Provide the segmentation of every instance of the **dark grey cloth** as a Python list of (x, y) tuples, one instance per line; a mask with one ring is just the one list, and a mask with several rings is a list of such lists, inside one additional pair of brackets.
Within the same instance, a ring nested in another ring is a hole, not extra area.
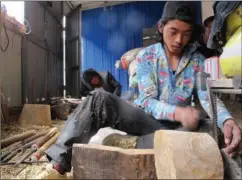
[(178, 123), (167, 121), (157, 121), (151, 116), (147, 114), (141, 109), (137, 107), (134, 107), (121, 99), (117, 96), (113, 94), (103, 91), (96, 90), (92, 92), (92, 95), (87, 96), (83, 103), (84, 104), (80, 104), (66, 122), (62, 131), (55, 144), (54, 144), (45, 152), (49, 161), (54, 161), (67, 171), (67, 172), (71, 170), (72, 146), (75, 143), (88, 143), (89, 139), (101, 128), (106, 127), (112, 127), (116, 129), (120, 130), (132, 135), (140, 136), (149, 134), (154, 132), (160, 129), (176, 129), (181, 125)]

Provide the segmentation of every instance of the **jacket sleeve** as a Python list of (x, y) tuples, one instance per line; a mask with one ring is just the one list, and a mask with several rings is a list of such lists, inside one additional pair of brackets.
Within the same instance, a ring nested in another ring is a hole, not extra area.
[(118, 96), (122, 95), (121, 94), (121, 87), (122, 87), (120, 83), (111, 75), (113, 74), (108, 73), (108, 77), (110, 82), (114, 87), (115, 88), (113, 94), (117, 95)]
[[(217, 105), (217, 115), (218, 119), (217, 123), (219, 128), (223, 129), (223, 124), (226, 120), (230, 119), (234, 119), (233, 118), (229, 112), (226, 108), (223, 102), (218, 98), (216, 99)], [(202, 106), (208, 115), (211, 117), (210, 108), (209, 100), (209, 96), (208, 91), (203, 91), (198, 85), (197, 87), (197, 91), (198, 97)], [(197, 69), (197, 71), (204, 71), (204, 58), (202, 55), (199, 59)]]
[[(84, 81), (82, 77), (81, 79), (80, 84), (80, 95), (85, 97), (86, 96), (90, 95), (90, 93), (93, 89), (88, 88), (86, 84), (88, 83), (86, 82), (87, 83), (82, 82)], [(90, 83), (89, 86), (90, 87), (91, 87)]]
[(137, 66), (137, 77), (139, 93), (139, 103), (138, 103), (145, 111), (147, 113), (151, 115), (156, 119), (163, 120), (169, 120), (173, 121), (174, 119), (175, 106), (162, 102), (158, 100), (158, 90), (156, 82), (157, 80), (157, 74), (156, 65), (152, 60), (148, 60), (146, 55), (145, 55), (143, 51), (142, 51), (138, 54), (137, 58), (138, 62), (139, 62)]

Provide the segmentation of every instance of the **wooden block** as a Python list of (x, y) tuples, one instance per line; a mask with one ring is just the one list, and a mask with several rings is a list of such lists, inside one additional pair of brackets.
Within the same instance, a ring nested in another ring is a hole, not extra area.
[(73, 147), (72, 163), (73, 169), (73, 178), (76, 179), (156, 179), (154, 156), (153, 150), (149, 149), (122, 149), (120, 148), (107, 146), (90, 144), (89, 145), (83, 144), (74, 144)]
[(178, 131), (161, 130), (155, 132), (154, 143), (154, 147), (155, 161), (156, 171), (158, 179), (223, 179), (224, 171), (222, 157), (219, 149), (216, 143), (211, 136), (205, 133), (182, 132)]
[(19, 123), (21, 126), (25, 126), (31, 124), (36, 125), (51, 126), (52, 123), (50, 111), (50, 107), (49, 105), (33, 104), (25, 104), (23, 108), (22, 112), (19, 119)]

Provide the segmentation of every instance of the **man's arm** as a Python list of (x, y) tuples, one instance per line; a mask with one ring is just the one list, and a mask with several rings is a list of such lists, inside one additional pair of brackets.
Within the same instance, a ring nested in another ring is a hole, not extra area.
[(115, 89), (113, 93), (114, 94), (118, 96), (122, 95), (121, 94), (121, 89), (122, 87), (120, 83), (113, 77), (111, 73), (108, 72), (108, 75), (110, 83), (115, 87)]
[(141, 51), (137, 57), (138, 62), (139, 62), (137, 66), (137, 77), (139, 92), (139, 102), (141, 106), (147, 113), (152, 115), (153, 117), (157, 119), (168, 120), (174, 121), (174, 117), (176, 106), (171, 105), (160, 101), (158, 99), (158, 91), (156, 83), (156, 79), (157, 75), (156, 66), (151, 60), (146, 59), (145, 52)]
[[(231, 115), (226, 108), (222, 101), (217, 98), (217, 110), (218, 122), (218, 126), (223, 130), (224, 134), (226, 147), (225, 151), (227, 152), (230, 157), (232, 157), (236, 154), (239, 147), (239, 143), (241, 142), (241, 131), (239, 127), (234, 120)], [(209, 112), (209, 108), (208, 93), (207, 91), (203, 91), (200, 89), (198, 89), (198, 96), (200, 100), (201, 104), (207, 113), (210, 114)], [(201, 71), (203, 71), (203, 61), (200, 61), (198, 66)]]
[[(90, 95), (90, 93), (93, 89), (88, 88), (86, 85), (87, 84), (82, 81), (84, 81), (81, 77), (80, 86), (80, 95), (85, 97), (86, 96)], [(89, 83), (89, 88), (91, 86)]]
[[(217, 103), (217, 109), (218, 123), (219, 129), (220, 127), (223, 131), (223, 125), (225, 121), (229, 119), (233, 119), (233, 118), (229, 112), (226, 108), (223, 102), (218, 98), (216, 99)], [(209, 96), (208, 91), (203, 91), (202, 89), (198, 87), (197, 90), (198, 97), (202, 106), (209, 116), (211, 117), (210, 111)], [(204, 67), (203, 58), (205, 57), (201, 56), (198, 62), (198, 70), (200, 71), (204, 71)]]

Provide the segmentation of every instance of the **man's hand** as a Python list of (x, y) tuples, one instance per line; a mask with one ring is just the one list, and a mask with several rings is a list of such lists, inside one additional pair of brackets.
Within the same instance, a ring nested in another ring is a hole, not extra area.
[(229, 119), (225, 121), (223, 126), (224, 128), (224, 132), (226, 148), (225, 150), (231, 158), (232, 157), (237, 153), (239, 146), (239, 144), (241, 140), (241, 131), (239, 127), (235, 122), (234, 120), (230, 119)]
[(181, 108), (183, 107), (177, 107), (175, 111), (175, 121), (180, 122), (184, 128), (186, 128), (190, 130), (193, 130), (197, 128), (199, 121), (199, 113), (195, 108), (189, 107)]

